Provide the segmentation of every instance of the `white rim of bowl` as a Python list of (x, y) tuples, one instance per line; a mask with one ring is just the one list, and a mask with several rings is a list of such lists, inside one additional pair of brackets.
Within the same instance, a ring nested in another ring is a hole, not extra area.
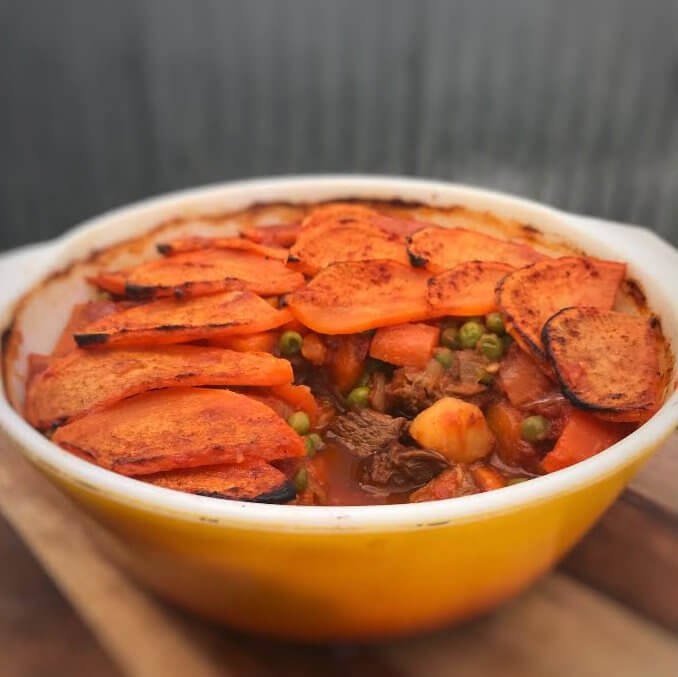
[[(368, 531), (401, 530), (479, 520), (490, 514), (511, 512), (596, 483), (638, 459), (645, 451), (662, 443), (678, 424), (678, 392), (674, 391), (654, 417), (623, 440), (593, 457), (563, 470), (498, 490), (469, 496), (421, 503), (368, 506), (302, 506), (252, 503), (197, 496), (160, 488), (111, 472), (68, 453), (52, 443), (29, 425), (11, 406), (4, 395), (0, 402), (0, 423), (12, 440), (39, 466), (94, 493), (128, 506), (183, 520), (250, 529), (285, 531)], [(556, 222), (558, 234), (577, 243), (615, 250), (577, 225), (573, 216), (533, 201), (461, 184), (403, 177), (351, 175), (274, 177), (222, 183), (175, 192), (147, 199), (106, 213), (86, 221), (54, 241), (55, 250), (50, 269), (59, 269), (85, 237), (110, 228), (114, 222), (131, 217), (149, 215), (149, 229), (159, 218), (151, 216), (161, 208), (172, 210), (225, 200), (225, 210), (236, 210), (258, 202), (307, 202), (354, 198), (361, 199), (417, 201), (435, 208), (460, 204), (533, 223), (546, 232), (552, 229), (543, 222)], [(20, 291), (0, 311), (4, 327), (11, 317), (16, 300), (51, 271), (46, 270), (25, 283)], [(678, 315), (678, 303), (672, 306)]]

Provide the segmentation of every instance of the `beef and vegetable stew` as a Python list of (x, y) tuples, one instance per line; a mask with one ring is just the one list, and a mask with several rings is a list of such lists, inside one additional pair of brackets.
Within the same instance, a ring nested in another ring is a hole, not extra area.
[(302, 220), (263, 226), (246, 224), (234, 235), (176, 237), (158, 244), (156, 257), (128, 269), (99, 269), (88, 280), (99, 296), (75, 306), (51, 355), (31, 354), (24, 414), (29, 422), (66, 450), (104, 468), (162, 487), (217, 498), (308, 505), (354, 505), (430, 501), (494, 490), (570, 466), (611, 446), (652, 416), (662, 402), (662, 328), (654, 315), (619, 307), (617, 299), (626, 278), (625, 263), (550, 251), (531, 227), (522, 239), (500, 237), (472, 227), (444, 227), (358, 203), (335, 203), (306, 208)]

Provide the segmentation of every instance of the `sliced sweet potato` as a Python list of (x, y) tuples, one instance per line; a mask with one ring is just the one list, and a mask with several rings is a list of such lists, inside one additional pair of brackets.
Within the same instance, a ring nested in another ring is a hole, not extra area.
[(405, 219), (381, 214), (377, 214), (370, 219), (371, 223), (385, 231), (399, 236), (405, 238), (422, 229), (433, 225), (434, 224), (411, 219)]
[(460, 263), (471, 261), (495, 261), (508, 264), (514, 267), (522, 267), (543, 259), (544, 255), (526, 244), (499, 239), (486, 234), (461, 228), (448, 228), (432, 226), (421, 229), (409, 237), (408, 252), (413, 265), (426, 268), (434, 273), (440, 273), (453, 268)]
[(429, 312), (426, 297), (428, 277), (426, 273), (394, 261), (366, 261), (333, 264), (324, 269), (306, 286), (287, 296), (288, 307), (298, 320), (314, 331), (327, 334), (347, 334), (400, 323), (425, 319)]
[(216, 498), (266, 503), (285, 503), (294, 498), (296, 494), (294, 486), (281, 471), (262, 461), (251, 460), (236, 464), (228, 464), (208, 466), (197, 468), (176, 470), (143, 476), (144, 481), (161, 487), (198, 495)]
[(227, 390), (203, 388), (171, 388), (142, 394), (119, 402), (108, 408), (85, 416), (57, 429), (51, 440), (66, 449), (89, 458), (101, 466), (125, 475), (142, 475), (181, 468), (188, 468), (225, 463), (236, 463), (255, 458), (267, 461), (292, 456), (302, 456), (305, 450), (302, 438), (284, 421), (269, 408), (247, 396)]
[(38, 353), (29, 353), (27, 357), (27, 365), (26, 388), (28, 389), (35, 379), (47, 369), (54, 358), (51, 356)]
[(551, 472), (564, 468), (584, 460), (606, 449), (622, 439), (632, 431), (632, 426), (627, 424), (604, 421), (586, 412), (574, 410), (570, 415), (560, 436), (553, 449), (546, 454), (541, 464), (543, 470)]
[(90, 282), (101, 289), (117, 296), (126, 296), (127, 271), (102, 271), (86, 279)]
[(575, 406), (597, 413), (616, 421), (644, 421), (658, 409), (659, 401), (660, 371), (655, 330), (648, 319), (611, 311), (602, 311), (592, 307), (575, 307), (560, 311), (549, 319), (544, 326), (542, 337), (547, 355), (554, 367), (564, 393)]
[(109, 300), (97, 300), (75, 305), (71, 311), (71, 315), (67, 324), (64, 328), (52, 352), (52, 357), (61, 356), (78, 347), (72, 335), (79, 333), (89, 325), (102, 318), (115, 313), (123, 309), (119, 304)]
[(288, 249), (264, 245), (245, 238), (237, 237), (209, 237), (193, 236), (158, 244), (157, 248), (160, 253), (166, 256), (171, 256), (183, 253), (209, 249), (227, 249), (247, 251), (265, 257), (286, 262), (288, 254)]
[(289, 224), (277, 224), (266, 226), (245, 226), (240, 229), (241, 236), (257, 243), (270, 246), (285, 247), (289, 247), (293, 245), (301, 228), (301, 223), (291, 223)]
[(329, 223), (343, 223), (344, 225), (352, 223), (359, 223), (368, 224), (373, 218), (380, 217), (380, 213), (375, 210), (360, 205), (348, 203), (328, 203), (317, 207), (310, 212), (304, 219), (301, 224), (301, 231), (309, 231), (319, 226)]
[(295, 269), (311, 276), (334, 262), (383, 259), (392, 260), (408, 265), (409, 261), (404, 241), (400, 236), (386, 232), (366, 221), (348, 220), (339, 219), (327, 221), (302, 230), (294, 246), (290, 249), (289, 264)]
[(547, 259), (515, 271), (502, 279), (497, 288), (497, 300), (508, 331), (526, 350), (531, 351), (541, 359), (545, 358), (541, 337), (542, 328), (547, 320), (561, 309), (572, 306), (590, 306), (609, 311), (614, 303), (616, 294), (625, 273), (625, 264), (585, 257), (563, 257), (555, 259)]
[(458, 264), (452, 269), (433, 277), (429, 284), (427, 299), (433, 315), (438, 317), (446, 315), (466, 316), (483, 315), (495, 310), (497, 304), (495, 290), (497, 284), (504, 276), (513, 271), (514, 267), (508, 264), (494, 261), (471, 261)]
[(252, 334), (270, 330), (291, 321), (291, 314), (288, 309), (278, 310), (250, 291), (234, 291), (182, 300), (164, 299), (131, 308), (103, 318), (89, 325), (74, 337), (80, 347), (103, 345), (148, 345), (182, 343), (203, 339), (222, 338), (226, 336)]
[(245, 353), (219, 348), (196, 346), (165, 346), (157, 349), (136, 348), (109, 350), (92, 350), (75, 349), (65, 356), (54, 360), (31, 384), (27, 394), (25, 415), (31, 424), (43, 430), (102, 408), (127, 397), (153, 389), (177, 386), (225, 385), (236, 386), (270, 386), (291, 383), (293, 374), (290, 362), (267, 353)]
[(206, 294), (243, 287), (262, 295), (272, 295), (288, 293), (304, 284), (304, 278), (300, 273), (290, 270), (280, 261), (266, 258), (248, 251), (229, 249), (204, 249), (150, 261), (128, 272), (125, 293), (131, 298), (151, 298), (167, 296), (187, 297)]
[(276, 343), (276, 335), (272, 332), (263, 332), (254, 334), (230, 336), (219, 339), (211, 339), (209, 345), (217, 346), (240, 352), (261, 352), (272, 353)]
[(379, 329), (374, 336), (371, 343), (369, 353), (371, 357), (399, 366), (425, 367), (432, 355), (433, 349), (437, 346), (440, 332), (439, 328), (425, 324), (417, 323), (408, 323)]

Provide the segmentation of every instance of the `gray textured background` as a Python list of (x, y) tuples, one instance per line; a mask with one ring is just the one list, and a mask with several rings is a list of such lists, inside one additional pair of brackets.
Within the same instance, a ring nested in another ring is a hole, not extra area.
[(675, 0), (619, 1), (586, 0), (414, 1), (252, 0), (248, 1), (100, 0), (0, 0), (0, 249), (57, 234), (84, 218), (138, 198), (190, 185), (248, 176), (306, 172), (349, 171), (407, 174), (457, 180), (512, 191), (577, 211), (651, 226), (678, 245), (678, 5)]

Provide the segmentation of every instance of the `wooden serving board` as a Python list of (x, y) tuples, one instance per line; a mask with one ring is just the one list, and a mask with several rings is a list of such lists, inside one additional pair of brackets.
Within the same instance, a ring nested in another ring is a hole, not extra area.
[(143, 591), (101, 555), (93, 544), (92, 531), (99, 528), (20, 456), (6, 440), (0, 440), (0, 510), (81, 617), (123, 677), (326, 677), (486, 677), (490, 675), (530, 677), (604, 677), (675, 677), (678, 660), (678, 548), (678, 435), (674, 435), (625, 493), (557, 571), (496, 612), (464, 626), (412, 639), (371, 646), (303, 647), (243, 636), (177, 611)]

